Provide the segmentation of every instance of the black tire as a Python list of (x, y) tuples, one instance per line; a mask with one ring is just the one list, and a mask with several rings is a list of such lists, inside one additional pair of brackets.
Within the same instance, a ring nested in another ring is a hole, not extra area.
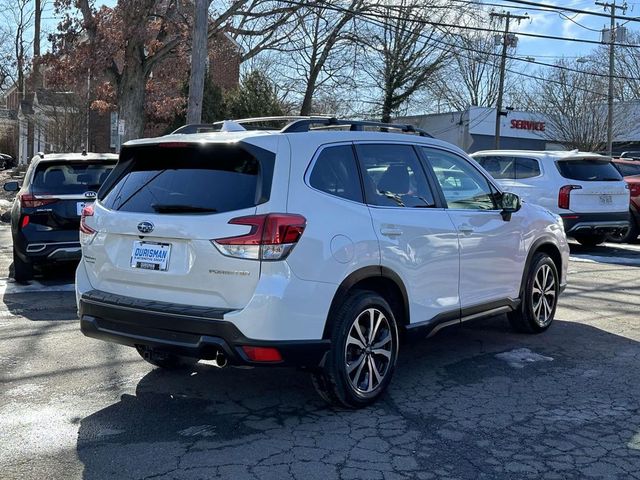
[[(540, 333), (548, 329), (552, 322), (556, 311), (559, 292), (559, 277), (556, 266), (551, 258), (546, 253), (539, 252), (535, 253), (522, 290), (520, 307), (515, 311), (509, 313), (508, 317), (511, 325), (516, 331), (524, 333)], [(543, 295), (534, 291), (541, 289), (544, 284)], [(548, 275), (552, 275), (550, 279), (545, 282), (544, 278), (549, 278)]]
[(10, 274), (14, 278), (16, 282), (23, 283), (30, 281), (33, 277), (33, 266), (31, 262), (26, 262), (21, 259), (18, 255), (14, 247), (13, 254), (13, 265)]
[(638, 237), (640, 234), (640, 230), (638, 226), (637, 221), (632, 216), (630, 220), (630, 226), (624, 235), (620, 234), (612, 235), (607, 235), (607, 241), (618, 243), (638, 243)]
[[(369, 291), (357, 291), (348, 297), (335, 313), (331, 337), (332, 347), (327, 356), (324, 368), (312, 373), (312, 380), (316, 390), (324, 400), (337, 406), (352, 408), (362, 408), (376, 401), (384, 392), (390, 383), (397, 361), (399, 342), (397, 323), (392, 310), (387, 301), (375, 292)], [(360, 348), (355, 342), (365, 345), (365, 349)], [(367, 324), (373, 324), (374, 328), (366, 328)], [(351, 372), (346, 371), (351, 367)]]
[(601, 244), (605, 242), (607, 238), (606, 235), (600, 235), (594, 234), (592, 235), (576, 236), (575, 239), (577, 241), (582, 245), (588, 247), (594, 247)]
[(196, 358), (177, 355), (159, 351), (148, 347), (140, 346), (136, 346), (136, 350), (143, 359), (154, 366), (169, 370), (180, 370), (189, 368), (195, 365), (200, 360)]

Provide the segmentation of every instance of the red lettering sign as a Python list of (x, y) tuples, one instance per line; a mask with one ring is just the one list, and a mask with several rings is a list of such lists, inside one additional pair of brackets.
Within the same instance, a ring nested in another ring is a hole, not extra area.
[(544, 132), (545, 130), (545, 122), (538, 122), (534, 121), (513, 119), (511, 122), (511, 128), (514, 129), (533, 131), (537, 131)]

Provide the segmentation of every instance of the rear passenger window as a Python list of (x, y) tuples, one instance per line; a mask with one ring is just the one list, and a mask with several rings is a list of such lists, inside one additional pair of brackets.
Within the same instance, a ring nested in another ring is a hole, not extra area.
[(424, 170), (414, 149), (409, 145), (398, 145), (362, 144), (357, 146), (357, 150), (363, 174), (363, 180), (367, 202), (372, 205), (404, 207), (435, 207), (434, 197), (428, 183)]
[(474, 159), (496, 179), (514, 179), (515, 177), (514, 158), (505, 156), (488, 156), (484, 157), (479, 157)]
[(516, 179), (523, 179), (535, 177), (540, 175), (541, 173), (538, 161), (534, 159), (528, 158), (516, 158), (515, 167), (515, 171)]
[(358, 202), (363, 202), (361, 187), (354, 153), (351, 145), (342, 145), (338, 146), (328, 147), (322, 150), (315, 163), (309, 181), (310, 185), (319, 190), (332, 195)]
[(32, 185), (32, 191), (36, 194), (79, 194), (88, 191), (97, 191), (108, 176), (115, 165), (116, 161), (108, 162), (104, 161), (98, 162), (93, 162), (85, 160), (76, 162), (62, 160), (53, 162), (49, 161), (40, 163), (37, 165)]
[(532, 178), (540, 175), (541, 173), (538, 161), (532, 158), (525, 158), (506, 156), (487, 156), (475, 158), (475, 160), (496, 179), (506, 179), (510, 180)]

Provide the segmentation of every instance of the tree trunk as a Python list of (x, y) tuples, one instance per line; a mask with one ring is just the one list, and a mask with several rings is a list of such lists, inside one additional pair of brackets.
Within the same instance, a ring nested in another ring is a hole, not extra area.
[(208, 12), (209, 0), (195, 0), (195, 14), (192, 37), (191, 68), (187, 111), (186, 118), (186, 123), (201, 123), (202, 119), (202, 108), (204, 89), (207, 52), (208, 28)]
[(393, 95), (391, 92), (387, 92), (384, 97), (382, 108), (382, 114), (381, 121), (385, 123), (391, 123), (391, 117), (393, 105)]
[(133, 139), (139, 138), (143, 136), (145, 121), (145, 114), (144, 110), (145, 102), (145, 94), (146, 76), (141, 63), (133, 62), (128, 64), (122, 73), (122, 77), (119, 85), (118, 100), (119, 120), (125, 122), (124, 134), (122, 137), (122, 142)]
[(42, 87), (42, 80), (40, 60), (40, 46), (41, 24), (41, 17), (42, 11), (41, 4), (41, 0), (35, 0), (35, 9), (34, 13), (35, 17), (34, 24), (33, 53), (33, 87), (34, 91)]
[(300, 112), (300, 116), (308, 116), (312, 113), (312, 108), (313, 96), (315, 91), (317, 79), (320, 71), (318, 68), (313, 68), (310, 75), (306, 86), (305, 93), (302, 104)]

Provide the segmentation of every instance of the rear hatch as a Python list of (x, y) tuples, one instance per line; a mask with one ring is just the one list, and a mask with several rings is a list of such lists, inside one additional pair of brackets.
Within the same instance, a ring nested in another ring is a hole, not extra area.
[(202, 144), (188, 143), (125, 147), (116, 170), (101, 192), (92, 217), (84, 219), (97, 232), (91, 242), (83, 245), (85, 263), (91, 284), (99, 290), (138, 298), (221, 308), (242, 308), (252, 297), (260, 275), (260, 261), (223, 255), (211, 240), (247, 234), (252, 230), (252, 226), (228, 223), (234, 218), (255, 215), (258, 206), (269, 202), (276, 153), (242, 142), (223, 144)]
[(556, 161), (559, 172), (573, 188), (570, 192), (569, 210), (578, 213), (626, 212), (629, 207), (629, 191), (621, 175), (608, 158), (594, 157), (584, 157)]
[(41, 162), (36, 166), (29, 192), (20, 196), (24, 214), (28, 214), (29, 218), (28, 228), (42, 241), (78, 241), (78, 231), (81, 213), (84, 206), (94, 201), (98, 190), (116, 164), (116, 160), (82, 160), (78, 161), (62, 160)]

